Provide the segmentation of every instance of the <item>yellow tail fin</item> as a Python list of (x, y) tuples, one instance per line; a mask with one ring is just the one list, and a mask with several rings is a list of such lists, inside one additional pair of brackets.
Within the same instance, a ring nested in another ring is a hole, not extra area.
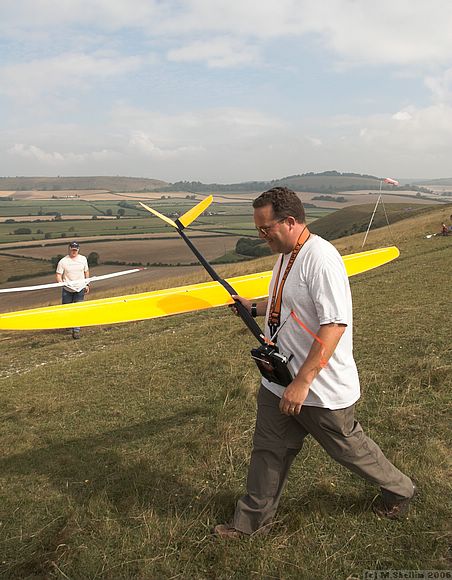
[[(211, 195), (204, 199), (195, 206), (189, 210), (184, 214), (177, 220), (184, 228), (189, 225), (210, 205), (213, 200), (213, 196)], [(170, 218), (160, 213), (152, 208), (141, 202), (139, 202), (141, 206), (151, 213), (158, 217), (175, 228), (179, 230), (179, 225), (174, 221)]]
[(193, 207), (180, 217), (178, 221), (185, 227), (186, 227), (191, 223), (210, 205), (213, 200), (213, 196), (210, 195)]

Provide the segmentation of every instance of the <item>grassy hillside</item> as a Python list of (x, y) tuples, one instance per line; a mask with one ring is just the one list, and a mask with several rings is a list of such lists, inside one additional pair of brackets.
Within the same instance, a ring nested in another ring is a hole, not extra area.
[(438, 178), (440, 179), (421, 180), (423, 181), (418, 180), (416, 183), (420, 185), (437, 185), (448, 186), (452, 186), (452, 178)]
[[(197, 181), (181, 181), (171, 184), (160, 180), (143, 178), (98, 176), (78, 177), (0, 177), (0, 190), (29, 190), (34, 189), (43, 190), (89, 190), (94, 189), (114, 191), (134, 191), (157, 190), (164, 192), (180, 191), (195, 192), (224, 192), (237, 193), (247, 191), (259, 192), (274, 186), (286, 186), (298, 191), (309, 191), (327, 193), (332, 193), (339, 191), (370, 189), (377, 189), (381, 186), (379, 177), (354, 173), (342, 173), (335, 171), (327, 171), (319, 174), (309, 173), (289, 176), (269, 181), (258, 181), (229, 184), (211, 183), (207, 184)], [(392, 186), (383, 185), (383, 189), (393, 190)]]
[[(65, 332), (0, 333), (0, 407), (1, 545), (0, 574), (1, 578), (204, 579), (359, 579), (365, 569), (450, 569), (450, 478), (448, 472), (450, 434), (450, 325), (448, 321), (452, 238), (424, 238), (425, 229), (438, 220), (440, 210), (396, 223), (391, 230), (401, 249), (401, 258), (386, 266), (351, 279), (355, 316), (355, 354), (360, 372), (363, 395), (356, 411), (361, 423), (397, 465), (418, 480), (420, 493), (406, 522), (379, 521), (370, 510), (378, 491), (330, 460), (317, 444), (310, 440), (293, 467), (274, 529), (269, 536), (224, 545), (210, 536), (211, 525), (231, 518), (235, 501), (243, 490), (254, 422), (257, 373), (248, 355), (254, 341), (240, 322), (225, 309), (111, 327), (84, 329), (81, 341), (72, 341)], [(230, 275), (268, 269), (274, 258), (263, 258), (252, 263), (223, 267)], [(387, 244), (387, 229), (372, 232), (369, 246)], [(344, 248), (358, 246), (363, 234), (338, 241)]]
[[(318, 219), (311, 226), (311, 230), (326, 239), (331, 240), (366, 231), (376, 204), (365, 204), (363, 205), (356, 205), (341, 209), (333, 213)], [(386, 226), (387, 222), (385, 214), (385, 209), (390, 224), (406, 219), (424, 214), (428, 214), (437, 206), (426, 206), (418, 207), (408, 203), (386, 203), (384, 207), (379, 203), (371, 227), (375, 229)]]
[(327, 171), (325, 174), (299, 175), (287, 177), (276, 181), (273, 185), (284, 185), (297, 191), (342, 191), (358, 189), (378, 189), (381, 180), (376, 177), (348, 174), (344, 174), (330, 175)]
[(87, 190), (94, 189), (114, 191), (140, 191), (148, 189), (151, 190), (167, 186), (166, 182), (155, 179), (115, 176), (88, 176), (84, 177), (0, 177), (0, 190), (30, 190), (34, 189), (43, 190)]

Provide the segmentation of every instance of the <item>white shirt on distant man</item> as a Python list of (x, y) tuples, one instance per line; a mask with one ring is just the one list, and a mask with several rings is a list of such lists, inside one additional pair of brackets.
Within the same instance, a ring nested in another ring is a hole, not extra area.
[(77, 281), (77, 284), (68, 284), (65, 288), (72, 292), (78, 292), (86, 286), (84, 279), (85, 273), (89, 271), (87, 259), (85, 256), (78, 254), (76, 257), (72, 258), (68, 255), (61, 259), (58, 263), (56, 273), (62, 275), (62, 282), (72, 282)]

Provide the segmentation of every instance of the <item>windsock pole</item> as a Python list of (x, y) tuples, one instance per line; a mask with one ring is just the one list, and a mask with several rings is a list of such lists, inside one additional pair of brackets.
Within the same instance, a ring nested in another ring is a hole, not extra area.
[(380, 188), (379, 195), (372, 214), (366, 233), (361, 247), (363, 248), (366, 242), (368, 234), (374, 218), (379, 202), (380, 202), (382, 193), (381, 194), (382, 188), (382, 180), (380, 180)]

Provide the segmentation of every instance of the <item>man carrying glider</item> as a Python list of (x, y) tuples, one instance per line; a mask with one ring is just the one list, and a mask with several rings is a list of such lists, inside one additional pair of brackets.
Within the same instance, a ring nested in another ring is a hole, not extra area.
[(332, 244), (309, 232), (305, 222), (304, 208), (294, 192), (284, 187), (276, 187), (260, 195), (253, 203), (255, 224), (261, 238), (265, 239), (273, 252), (281, 254), (274, 268), (268, 300), (253, 304), (244, 298), (236, 297), (253, 316), (265, 315), (265, 330), (267, 338), (274, 337), (280, 351), (291, 358), (294, 380), (285, 388), (263, 377), (258, 396), (257, 417), (247, 481), (247, 492), (237, 503), (232, 524), (218, 524), (213, 533), (222, 538), (233, 538), (268, 531), (276, 511), (292, 463), (302, 447), (304, 438), (310, 433), (331, 457), (352, 471), (381, 488), (381, 506), (375, 509), (377, 515), (395, 518), (405, 515), (416, 490), (412, 481), (389, 462), (376, 444), (364, 434), (360, 425), (354, 418), (354, 406), (360, 395), (359, 378), (352, 350), (352, 303), (348, 278), (340, 255)]
[[(62, 258), (58, 263), (56, 270), (56, 279), (58, 283), (65, 282), (76, 281), (85, 278), (89, 278), (89, 270), (87, 258), (79, 253), (80, 245), (75, 240), (68, 245), (69, 254)], [(72, 286), (63, 286), (62, 291), (62, 304), (68, 304), (83, 301), (85, 294), (89, 293), (89, 284), (84, 284), (81, 288), (77, 289)], [(72, 336), (75, 340), (80, 338), (80, 328), (75, 326), (72, 330)]]

